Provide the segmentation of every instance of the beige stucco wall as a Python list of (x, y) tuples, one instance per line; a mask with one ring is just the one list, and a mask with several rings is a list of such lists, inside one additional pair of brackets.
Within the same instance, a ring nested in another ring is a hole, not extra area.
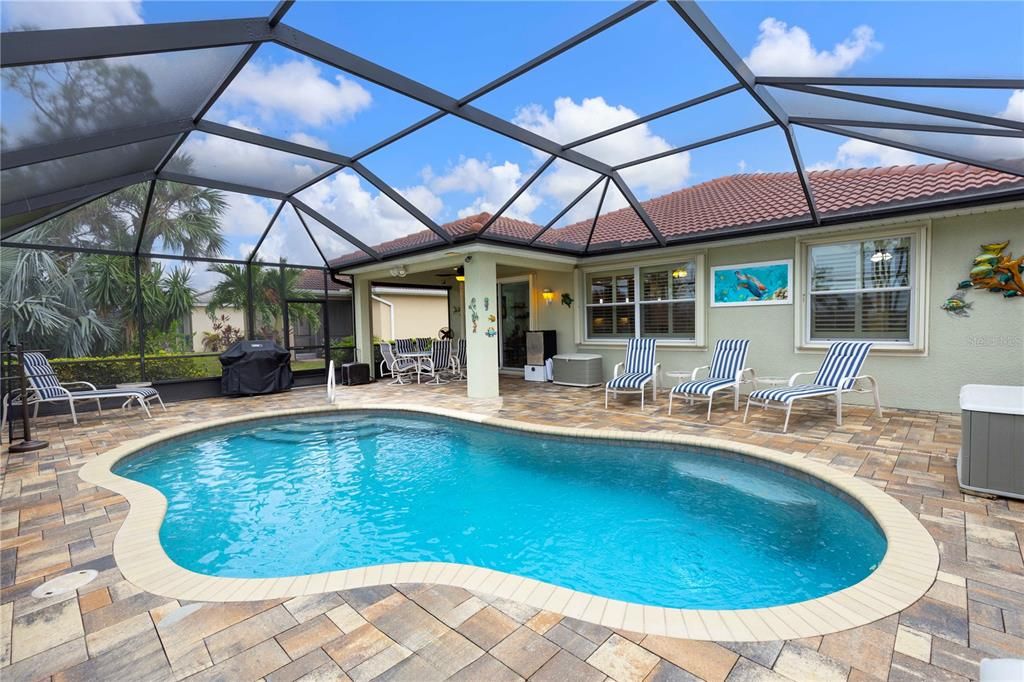
[[(1024, 385), (1024, 296), (1010, 299), (985, 291), (968, 291), (967, 298), (973, 305), (970, 318), (954, 317), (938, 307), (954, 291), (958, 282), (966, 278), (979, 244), (1011, 240), (1008, 252), (1024, 256), (1024, 208), (916, 222), (929, 224), (930, 253), (927, 310), (928, 339), (926, 353), (872, 351), (864, 371), (879, 378), (883, 405), (919, 409), (957, 411), (959, 387), (969, 383)], [(760, 375), (787, 376), (798, 371), (810, 371), (818, 368), (824, 352), (817, 350), (796, 350), (794, 317), (800, 298), (795, 304), (764, 307), (710, 308), (705, 297), (706, 339), (705, 348), (659, 348), (658, 356), (664, 370), (687, 369), (709, 363), (715, 339), (738, 337), (752, 339), (748, 362)], [(710, 285), (710, 268), (716, 265), (797, 258), (797, 238), (787, 237), (705, 249), (704, 286)], [(601, 353), (605, 358), (605, 372), (610, 377), (614, 364), (624, 358), (623, 348), (580, 344), (580, 351)], [(802, 297), (804, 288), (797, 271), (796, 293)], [(582, 304), (586, 295), (578, 292), (577, 301)], [(581, 307), (574, 304), (574, 314), (581, 315)]]
[[(445, 295), (413, 295), (380, 292), (374, 294), (375, 298), (371, 302), (371, 311), (374, 336), (385, 339), (425, 337), (436, 338), (439, 329), (448, 325), (448, 301)], [(386, 301), (394, 306), (394, 329), (391, 329), (391, 315), (388, 306), (377, 299)]]
[[(191, 316), (191, 322), (193, 334), (192, 339), (193, 352), (203, 352), (203, 335), (213, 331), (212, 321), (204, 305), (193, 308)], [(230, 325), (240, 330), (244, 335), (246, 329), (244, 312), (239, 309), (228, 307), (217, 309), (215, 314), (218, 318), (222, 315), (227, 317)]]

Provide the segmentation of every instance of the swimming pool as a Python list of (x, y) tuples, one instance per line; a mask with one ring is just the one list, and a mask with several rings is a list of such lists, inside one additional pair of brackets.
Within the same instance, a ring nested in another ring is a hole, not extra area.
[(886, 554), (886, 538), (865, 511), (826, 484), (753, 459), (724, 452), (638, 442), (551, 437), (424, 415), (342, 412), (244, 424), (194, 434), (118, 461), (112, 472), (158, 489), (168, 500), (159, 538), (168, 556), (182, 567), (206, 575), (231, 578), (277, 578), (397, 562), (447, 562), (485, 567), (591, 594), (639, 604), (692, 609), (742, 609), (790, 604), (839, 591), (866, 578)]

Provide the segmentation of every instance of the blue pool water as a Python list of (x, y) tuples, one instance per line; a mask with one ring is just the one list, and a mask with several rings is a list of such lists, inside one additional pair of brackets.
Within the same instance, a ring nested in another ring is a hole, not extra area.
[(169, 500), (160, 538), (169, 556), (180, 565), (203, 574), (228, 577), (279, 577), (403, 561), (448, 561), (491, 568), (606, 597), (666, 607), (734, 609), (778, 605), (821, 596), (858, 582), (873, 570), (886, 551), (886, 539), (867, 516), (828, 490), (744, 458), (643, 444), (545, 437), (421, 415), (389, 416), (370, 412), (249, 423), (176, 441), (121, 461), (114, 473), (158, 488)]

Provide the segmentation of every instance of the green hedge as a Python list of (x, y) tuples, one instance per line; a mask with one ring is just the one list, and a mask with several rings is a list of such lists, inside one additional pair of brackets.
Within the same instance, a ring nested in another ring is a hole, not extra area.
[[(120, 355), (103, 357), (59, 358), (51, 359), (50, 364), (62, 382), (86, 381), (98, 386), (106, 386), (122, 383), (141, 381), (140, 361), (138, 355)], [(173, 356), (163, 353), (155, 353), (146, 355), (146, 372), (148, 381), (158, 381), (178, 379), (199, 378), (220, 375), (218, 364), (216, 374), (211, 373), (211, 366), (208, 357)]]

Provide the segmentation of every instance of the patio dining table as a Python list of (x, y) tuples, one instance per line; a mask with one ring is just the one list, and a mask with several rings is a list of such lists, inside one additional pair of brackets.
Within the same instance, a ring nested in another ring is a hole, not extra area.
[(416, 365), (417, 384), (421, 383), (421, 375), (424, 368), (424, 362), (431, 358), (432, 353), (429, 351), (410, 351), (395, 354), (400, 358), (408, 358), (415, 361)]

